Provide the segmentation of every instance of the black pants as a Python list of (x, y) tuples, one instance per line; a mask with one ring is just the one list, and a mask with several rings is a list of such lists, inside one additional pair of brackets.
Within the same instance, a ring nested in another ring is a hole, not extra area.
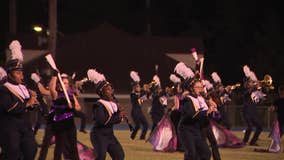
[(41, 104), (43, 105), (39, 105), (35, 110), (36, 114), (36, 121), (33, 128), (34, 132), (35, 136), (36, 135), (38, 130), (41, 126), (42, 124), (46, 124), (46, 118), (48, 115), (48, 106), (45, 104)]
[(255, 126), (256, 129), (255, 130), (253, 137), (249, 143), (252, 145), (256, 144), (258, 138), (262, 131), (263, 130), (261, 125), (260, 118), (257, 113), (258, 112), (249, 112), (245, 111), (243, 112), (245, 123), (246, 121), (247, 127), (244, 135), (243, 142), (246, 143), (248, 142), (253, 128)]
[(112, 128), (106, 128), (108, 129), (102, 128), (98, 129), (96, 128), (92, 130), (90, 134), (91, 141), (95, 151), (95, 159), (98, 160), (105, 160), (106, 158), (106, 153), (108, 152), (110, 156), (113, 160), (123, 160), (125, 156), (124, 153), (123, 149), (121, 145), (113, 133)]
[(279, 125), (280, 133), (280, 139), (283, 135), (284, 133), (284, 121), (283, 120), (278, 118)]
[(50, 145), (51, 140), (54, 135), (54, 134), (52, 130), (52, 126), (48, 123), (45, 129), (45, 131), (43, 141), (41, 146), (41, 150), (40, 151), (38, 160), (45, 160), (48, 152), (48, 149)]
[(218, 108), (219, 113), (220, 111), (221, 116), (222, 117), (218, 120), (216, 122), (222, 125), (227, 129), (230, 130), (231, 126), (231, 124), (230, 124), (226, 109), (227, 106), (223, 105), (220, 105)]
[(80, 131), (81, 131), (85, 130), (86, 124), (86, 117), (84, 112), (75, 110), (74, 113), (74, 117), (77, 117), (81, 119)]
[(54, 160), (60, 160), (61, 158), (61, 156), (64, 152), (64, 159), (73, 160), (79, 160), (79, 157), (77, 147), (77, 132), (75, 127), (67, 129), (63, 129), (65, 130), (55, 132), (55, 145), (54, 156)]
[(174, 111), (171, 111), (170, 115), (171, 121), (172, 121), (175, 128), (175, 129), (177, 136), (177, 149), (178, 151), (182, 151), (184, 150), (182, 146), (178, 132), (178, 124), (180, 120), (181, 116), (181, 112), (177, 110), (172, 110)]
[(213, 158), (215, 160), (221, 160), (220, 154), (219, 151), (217, 142), (211, 127), (209, 124), (208, 126), (202, 129), (203, 134), (208, 140), (209, 141), (212, 152)]
[(24, 126), (17, 126), (19, 127), (18, 129), (14, 129), (12, 130), (8, 128), (3, 132), (0, 133), (0, 144), (4, 152), (5, 152), (4, 159), (11, 160), (19, 160), (20, 158), (24, 160), (34, 160), (37, 151), (37, 147), (32, 130), (27, 128), (20, 128)]
[(140, 139), (145, 139), (146, 134), (148, 129), (148, 124), (146, 119), (143, 113), (141, 112), (143, 111), (132, 111), (131, 113), (133, 120), (135, 124), (135, 126), (133, 132), (131, 134), (131, 139), (134, 139), (135, 138), (137, 133), (140, 128), (141, 123), (143, 128), (142, 131), (142, 132), (140, 136)]
[(38, 130), (41, 126), (43, 124), (45, 124), (45, 119), (41, 112), (39, 111), (35, 111), (36, 113), (36, 120), (35, 124), (33, 128), (34, 135), (36, 135)]
[(201, 131), (197, 129), (193, 129), (189, 127), (181, 126), (178, 127), (178, 132), (180, 136), (182, 144), (184, 147), (185, 151), (184, 156), (184, 160), (210, 160), (210, 156), (211, 156), (210, 150), (208, 144), (206, 143), (206, 139), (202, 135)]

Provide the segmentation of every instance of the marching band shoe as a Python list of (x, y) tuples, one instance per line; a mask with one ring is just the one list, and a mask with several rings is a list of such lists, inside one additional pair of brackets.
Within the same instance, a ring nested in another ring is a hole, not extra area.
[(253, 146), (259, 146), (259, 144), (255, 143), (251, 143), (248, 145)]
[(135, 138), (136, 137), (132, 135), (130, 136), (131, 140), (134, 140)]

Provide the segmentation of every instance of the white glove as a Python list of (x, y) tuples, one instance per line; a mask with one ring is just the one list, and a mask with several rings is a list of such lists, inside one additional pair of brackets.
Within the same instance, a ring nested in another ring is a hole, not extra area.
[(264, 100), (266, 96), (266, 94), (265, 94), (261, 91), (257, 90), (251, 93), (251, 97), (252, 101), (256, 103), (260, 102), (260, 100)]
[(167, 98), (165, 96), (161, 96), (163, 97), (159, 97), (161, 98), (159, 99), (161, 104), (166, 106), (167, 104)]
[(41, 79), (39, 75), (35, 73), (33, 73), (31, 74), (31, 78), (34, 82), (38, 83), (40, 80)]

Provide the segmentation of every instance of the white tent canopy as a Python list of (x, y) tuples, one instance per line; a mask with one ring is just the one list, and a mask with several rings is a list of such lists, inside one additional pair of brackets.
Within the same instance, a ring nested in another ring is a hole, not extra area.
[[(166, 53), (167, 56), (177, 61), (178, 62), (182, 62), (188, 66), (192, 68), (195, 68), (195, 61), (192, 55), (193, 54), (187, 53)], [(199, 59), (200, 58), (203, 57), (203, 54), (198, 54)]]

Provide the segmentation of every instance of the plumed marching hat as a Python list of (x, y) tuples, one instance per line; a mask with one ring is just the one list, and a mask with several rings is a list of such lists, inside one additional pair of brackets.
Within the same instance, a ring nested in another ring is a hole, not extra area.
[(243, 67), (243, 71), (245, 75), (245, 78), (242, 80), (245, 82), (250, 81), (254, 81), (254, 82), (258, 81), (258, 80), (254, 72), (251, 70), (250, 69), (248, 66), (249, 65), (244, 65)]
[(217, 72), (212, 72), (211, 74), (211, 78), (212, 78), (214, 83), (213, 84), (215, 88), (217, 88), (223, 85), (222, 82), (221, 78), (220, 77)]
[(21, 46), (19, 42), (20, 41), (15, 40), (11, 42), (9, 46), (10, 52), (11, 50), (11, 55), (8, 61), (6, 62), (5, 67), (6, 72), (9, 73), (15, 70), (23, 70), (23, 54), (21, 50)]
[(105, 87), (109, 85), (112, 85), (106, 80), (104, 75), (98, 72), (94, 69), (89, 69), (87, 72), (88, 79), (95, 84), (96, 92), (97, 94), (101, 96), (104, 88)]
[(189, 90), (192, 86), (193, 83), (198, 80), (200, 81), (201, 80), (197, 77), (196, 76), (194, 72), (193, 72), (191, 68), (187, 67), (183, 62), (179, 62), (175, 67), (174, 72), (180, 77), (181, 77), (182, 82), (180, 83), (183, 85), (181, 85), (183, 89)]
[(171, 81), (172, 82), (175, 84), (177, 84), (181, 83), (181, 79), (174, 74), (171, 74), (169, 78)]
[(130, 76), (132, 80), (131, 85), (132, 86), (139, 85), (140, 83), (140, 75), (139, 77), (138, 72), (134, 71), (130, 71)]
[(214, 89), (214, 85), (208, 80), (202, 80), (203, 85), (204, 84), (206, 91), (210, 91)]

